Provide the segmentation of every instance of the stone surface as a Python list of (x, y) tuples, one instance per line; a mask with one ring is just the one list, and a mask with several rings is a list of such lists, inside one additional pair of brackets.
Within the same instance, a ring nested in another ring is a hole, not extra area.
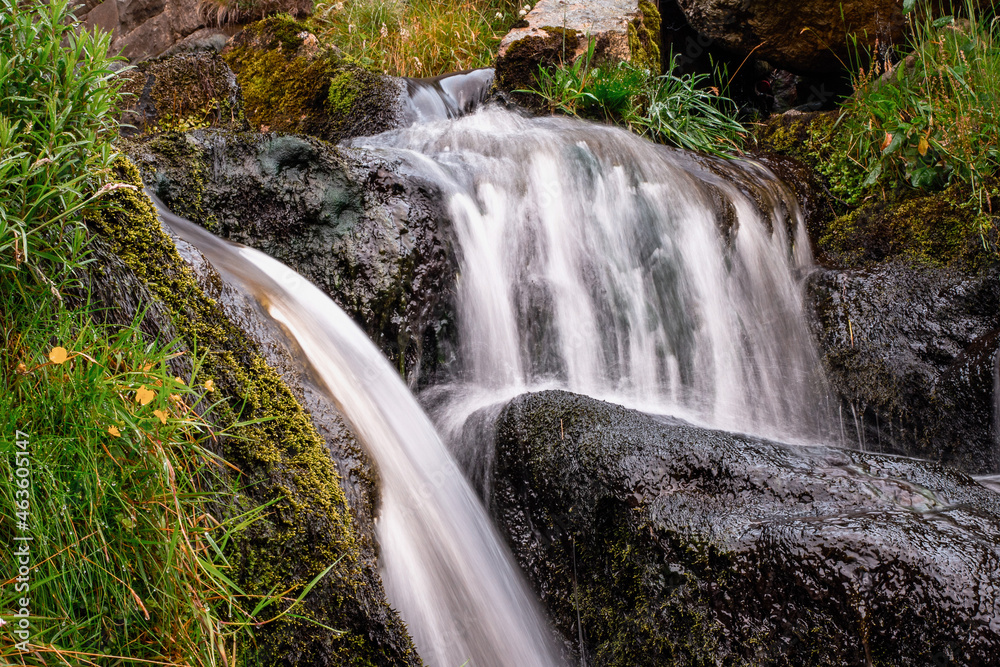
[(501, 42), (496, 65), (497, 86), (505, 92), (531, 88), (539, 65), (548, 66), (575, 60), (587, 52), (589, 39), (594, 39), (594, 59), (628, 61), (658, 72), (660, 67), (660, 18), (656, 8), (647, 0), (587, 0), (572, 2), (557, 0), (540, 0)]
[(218, 55), (212, 52), (195, 52), (144, 62), (120, 75), (125, 81), (121, 90), (125, 93), (122, 123), (127, 126), (122, 128), (123, 137), (169, 131), (182, 131), (210, 127), (219, 127), (238, 131), (249, 129), (244, 114), (242, 96), (235, 75)]
[(503, 409), (498, 421), (492, 500), (501, 529), (562, 634), (573, 664), (597, 666), (728, 665), (832, 666), (837, 665), (992, 665), (1000, 651), (1000, 496), (962, 474), (936, 464), (829, 448), (797, 448), (691, 426), (563, 392), (546, 392), (517, 397)]
[(700, 34), (741, 55), (753, 55), (777, 67), (801, 73), (835, 72), (843, 69), (850, 59), (848, 34), (856, 34), (862, 46), (873, 46), (878, 38), (883, 45), (901, 40), (904, 23), (901, 0), (846, 0), (842, 2), (777, 0), (676, 0), (690, 23)]
[[(197, 33), (196, 39), (204, 41), (213, 36), (227, 39), (237, 31), (234, 26), (272, 13), (285, 12), (301, 17), (311, 12), (312, 0), (258, 0), (252, 3), (243, 3), (236, 0), (219, 0), (212, 2), (200, 0), (85, 0), (76, 13), (88, 28), (98, 27), (112, 34), (111, 52), (120, 53), (134, 63), (158, 56)], [(251, 10), (238, 9), (241, 4), (245, 6), (253, 5)]]
[(1000, 274), (996, 270), (977, 275), (888, 261), (870, 269), (849, 271), (822, 270), (809, 277), (808, 294), (816, 312), (816, 333), (828, 378), (841, 399), (843, 430), (847, 440), (870, 451), (909, 455), (940, 461), (975, 474), (1000, 473), (1000, 450), (993, 418), (994, 368), (1000, 349)]
[(450, 312), (455, 269), (447, 233), (447, 217), (438, 188), (393, 160), (354, 149), (338, 148), (314, 139), (270, 134), (197, 131), (186, 134), (172, 134), (133, 144), (127, 148), (143, 172), (144, 182), (173, 212), (194, 221), (221, 236), (259, 249), (294, 268), (324, 290), (359, 323), (389, 358), (414, 384), (433, 373), (440, 360), (447, 358), (452, 329)]

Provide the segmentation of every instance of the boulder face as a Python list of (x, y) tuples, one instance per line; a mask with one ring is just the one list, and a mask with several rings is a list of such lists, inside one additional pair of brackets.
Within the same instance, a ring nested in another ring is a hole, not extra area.
[(566, 652), (590, 665), (628, 666), (733, 664), (800, 665), (988, 665), (1000, 651), (1000, 532), (1000, 496), (962, 474), (936, 464), (830, 448), (795, 448), (747, 437), (703, 429), (563, 392), (546, 392), (514, 398), (498, 416), (491, 498), (499, 526), (565, 639)]
[(223, 52), (223, 57), (235, 73), (244, 96), (246, 116), (252, 126), (264, 132), (270, 131), (306, 134), (333, 142), (352, 137), (373, 135), (399, 126), (404, 120), (404, 102), (408, 99), (405, 81), (363, 68), (336, 48), (321, 44), (305, 25), (284, 15), (263, 20), (249, 26), (233, 39)]
[(183, 134), (173, 133), (130, 144), (128, 150), (142, 171), (144, 182), (174, 212), (229, 240), (252, 246), (291, 266), (330, 295), (366, 332), (413, 384), (422, 380), (449, 356), (451, 334), (451, 293), (456, 274), (448, 235), (448, 220), (439, 189), (391, 159), (302, 137), (206, 130)]
[(860, 46), (873, 46), (878, 38), (882, 44), (897, 43), (903, 36), (904, 20), (901, 0), (844, 0), (840, 2), (770, 0), (676, 0), (690, 23), (701, 35), (740, 55), (753, 55), (779, 68), (803, 74), (841, 71), (851, 59), (848, 35), (856, 35)]
[(312, 0), (256, 0), (249, 2), (237, 0), (83, 0), (76, 14), (88, 29), (98, 28), (112, 34), (111, 53), (121, 53), (133, 63), (173, 52), (210, 49), (221, 50), (230, 36), (239, 32), (239, 22), (260, 18), (269, 13), (285, 12), (297, 17), (307, 16), (312, 10)]
[(249, 129), (245, 118), (241, 91), (237, 83), (235, 75), (216, 53), (203, 52), (186, 54), (143, 62), (119, 76), (124, 80), (122, 92), (127, 94), (123, 101), (122, 135), (127, 137), (139, 134), (152, 134), (168, 131), (182, 131), (211, 127), (219, 127), (237, 131)]
[(540, 0), (501, 42), (495, 67), (497, 86), (505, 92), (533, 88), (538, 67), (572, 62), (587, 52), (589, 41), (594, 40), (594, 60), (628, 61), (657, 73), (660, 69), (660, 16), (655, 6), (648, 0), (580, 0), (573, 2), (558, 0)]
[(920, 268), (901, 262), (886, 262), (861, 271), (818, 271), (809, 278), (808, 293), (816, 314), (816, 332), (828, 379), (841, 397), (844, 433), (848, 441), (867, 450), (929, 458), (979, 475), (1000, 473), (1000, 454), (994, 417), (994, 370), (1000, 356), (1000, 270), (994, 269), (978, 275), (937, 268)]

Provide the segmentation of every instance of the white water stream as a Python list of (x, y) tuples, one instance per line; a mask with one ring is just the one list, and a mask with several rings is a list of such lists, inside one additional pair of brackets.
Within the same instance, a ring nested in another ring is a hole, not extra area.
[(381, 514), (377, 524), (383, 579), (389, 598), (407, 624), (425, 664), (435, 667), (549, 667), (559, 664), (546, 619), (481, 504), (453, 460), (432, 425), (395, 370), (366, 335), (326, 294), (288, 267), (258, 251), (222, 241), (189, 222), (160, 211), (177, 234), (198, 248), (231, 284), (253, 295), (295, 340), (377, 466), (382, 491)]
[(429, 123), (352, 142), (408, 161), (446, 192), (461, 265), (457, 293), (461, 369), (451, 386), (432, 390), (436, 417), (450, 440), (474, 410), (526, 391), (553, 386), (654, 412), (673, 414), (715, 428), (753, 433), (787, 441), (831, 441), (836, 431), (825, 380), (807, 324), (800, 276), (812, 263), (806, 231), (795, 199), (768, 170), (753, 162), (727, 164), (660, 147), (622, 130), (563, 118), (526, 118), (494, 107), (453, 121)]
[[(496, 108), (454, 120), (432, 122), (353, 143), (406, 160), (439, 185), (447, 198), (460, 264), (457, 299), (461, 367), (448, 387), (436, 387), (439, 423), (454, 442), (472, 411), (535, 388), (555, 386), (725, 429), (798, 440), (824, 439), (833, 429), (822, 371), (806, 325), (800, 275), (812, 262), (803, 224), (794, 200), (767, 170), (750, 162), (734, 167), (654, 146), (624, 131), (563, 119), (528, 119)], [(560, 664), (548, 625), (477, 497), (408, 389), (364, 333), (324, 294), (287, 267), (254, 250), (235, 247), (168, 215), (179, 234), (196, 245), (227, 278), (255, 295), (295, 339), (377, 465), (383, 499), (377, 528), (387, 594), (409, 627), (426, 665), (439, 667), (542, 667)]]

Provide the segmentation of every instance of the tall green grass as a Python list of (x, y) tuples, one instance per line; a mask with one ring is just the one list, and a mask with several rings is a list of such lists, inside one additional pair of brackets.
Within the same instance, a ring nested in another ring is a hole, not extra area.
[[(133, 326), (110, 326), (89, 305), (81, 276), (91, 261), (85, 215), (108, 202), (107, 193), (124, 186), (111, 180), (119, 101), (106, 35), (81, 30), (68, 0), (34, 3), (0, 0), (0, 550), (0, 665), (230, 665), (237, 640), (251, 636), (277, 603), (288, 610), (287, 590), (251, 600), (230, 579), (226, 554), (229, 538), (266, 509), (235, 505), (239, 475), (211, 453), (213, 379), (199, 377), (199, 358), (178, 355), (175, 342), (149, 340)], [(28, 543), (30, 554), (15, 556), (15, 548)]]
[(518, 6), (526, 3), (515, 0), (319, 0), (311, 20), (322, 40), (335, 45), (361, 63), (378, 71), (397, 76), (428, 77), (450, 72), (488, 66), (492, 64), (501, 39), (518, 19)]

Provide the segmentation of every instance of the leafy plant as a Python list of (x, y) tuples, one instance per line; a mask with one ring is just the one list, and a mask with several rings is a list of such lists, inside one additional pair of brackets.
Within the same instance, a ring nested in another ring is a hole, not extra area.
[(594, 63), (595, 39), (590, 39), (585, 53), (570, 63), (553, 68), (539, 67), (535, 89), (518, 91), (537, 94), (543, 99), (551, 111), (621, 123), (656, 141), (688, 149), (718, 154), (737, 149), (741, 146), (745, 130), (735, 117), (736, 109), (730, 100), (718, 94), (718, 88), (710, 85), (712, 78), (709, 74), (652, 76), (649, 71), (624, 62)]
[(110, 141), (117, 133), (117, 87), (111, 67), (115, 59), (106, 57), (111, 36), (81, 29), (74, 19), (70, 0), (27, 4), (13, 0), (0, 0), (0, 271), (28, 269), (37, 281), (53, 288), (82, 260), (86, 236), (80, 212), (98, 197), (114, 154)]

